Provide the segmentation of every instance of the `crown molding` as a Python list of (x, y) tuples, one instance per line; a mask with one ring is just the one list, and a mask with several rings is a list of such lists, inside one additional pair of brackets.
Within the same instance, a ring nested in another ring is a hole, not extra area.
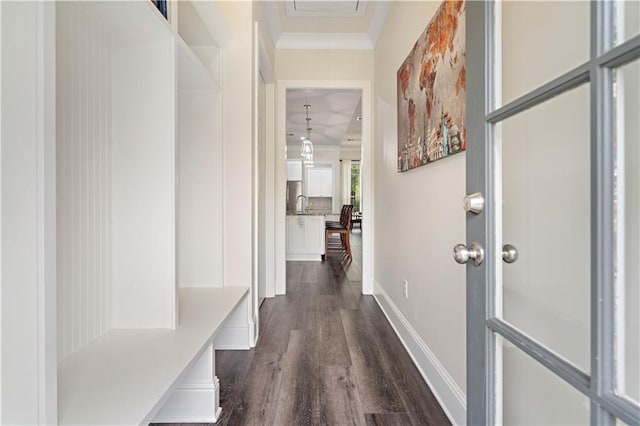
[(300, 49), (323, 50), (372, 50), (373, 46), (368, 34), (364, 33), (282, 33), (279, 39), (275, 45), (276, 49)]
[(275, 48), (278, 41), (282, 33), (282, 30), (279, 17), (277, 5), (275, 1), (266, 1), (262, 3), (263, 12), (267, 21), (267, 26), (268, 26), (272, 41), (272, 44)]
[(392, 4), (391, 1), (378, 1), (373, 11), (370, 24), (369, 26), (368, 35), (374, 49), (381, 34)]

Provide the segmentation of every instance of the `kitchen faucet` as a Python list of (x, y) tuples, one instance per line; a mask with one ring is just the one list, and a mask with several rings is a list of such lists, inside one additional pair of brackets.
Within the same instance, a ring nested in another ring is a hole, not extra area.
[[(307, 213), (308, 205), (308, 197), (302, 194), (296, 197), (296, 205), (300, 198), (303, 198), (305, 202), (303, 202), (302, 207), (303, 207), (302, 211), (303, 213)], [(306, 203), (306, 207), (305, 209), (305, 205)]]

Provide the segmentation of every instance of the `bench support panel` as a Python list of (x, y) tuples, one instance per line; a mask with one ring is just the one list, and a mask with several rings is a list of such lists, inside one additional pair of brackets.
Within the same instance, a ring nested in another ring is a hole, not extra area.
[(219, 402), (219, 382), (215, 374), (215, 353), (212, 343), (203, 353), (159, 412), (154, 419), (152, 423), (212, 423), (217, 421), (220, 416), (221, 410)]

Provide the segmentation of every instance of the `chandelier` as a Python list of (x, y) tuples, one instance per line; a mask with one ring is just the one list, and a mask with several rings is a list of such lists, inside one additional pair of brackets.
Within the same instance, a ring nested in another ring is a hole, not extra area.
[(306, 119), (307, 127), (306, 125), (307, 134), (306, 138), (301, 136), (302, 143), (301, 150), (301, 155), (304, 159), (304, 164), (309, 165), (313, 165), (313, 147), (312, 143), (310, 139), (310, 132), (312, 129), (310, 126), (311, 117), (310, 119), (309, 114), (310, 104), (305, 104), (304, 107), (306, 111)]

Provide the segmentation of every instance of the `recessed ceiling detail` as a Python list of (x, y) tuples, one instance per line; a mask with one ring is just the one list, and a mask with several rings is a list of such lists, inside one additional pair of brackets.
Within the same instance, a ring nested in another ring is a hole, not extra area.
[(293, 17), (299, 16), (308, 17), (350, 17), (365, 16), (367, 7), (367, 0), (320, 1), (316, 0), (285, 0), (286, 15)]
[(354, 114), (361, 114), (359, 109), (361, 94), (361, 90), (357, 89), (287, 89), (286, 103), (287, 117), (286, 121), (287, 129), (287, 146), (300, 147), (300, 138), (307, 135), (307, 125), (304, 104), (310, 104), (309, 115), (312, 119), (310, 123), (311, 130), (311, 137), (314, 147), (321, 146), (339, 146), (347, 133), (351, 137), (359, 137), (361, 126), (359, 121), (354, 127)]
[(391, 6), (392, 1), (350, 0), (276, 0), (261, 2), (275, 49), (368, 50), (374, 49)]

